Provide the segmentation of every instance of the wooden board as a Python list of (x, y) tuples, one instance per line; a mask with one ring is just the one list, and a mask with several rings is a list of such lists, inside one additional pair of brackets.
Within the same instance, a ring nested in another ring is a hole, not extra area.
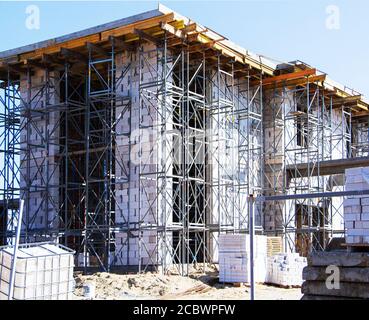
[(283, 244), (282, 237), (268, 237), (267, 240), (267, 256), (270, 257), (278, 254), (282, 252), (283, 252)]

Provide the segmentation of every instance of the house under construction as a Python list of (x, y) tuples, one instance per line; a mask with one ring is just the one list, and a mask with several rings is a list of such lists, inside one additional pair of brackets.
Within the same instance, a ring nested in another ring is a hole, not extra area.
[(187, 274), (191, 263), (217, 263), (218, 235), (222, 233), (248, 233), (249, 195), (319, 194), (318, 198), (270, 201), (256, 204), (258, 232), (266, 235), (283, 237), (284, 251), (297, 251), (304, 255), (314, 250), (323, 250), (331, 238), (344, 235), (342, 199), (325, 197), (323, 192), (344, 190), (344, 168), (369, 165), (369, 106), (358, 92), (331, 81), (326, 74), (300, 61), (278, 63), (243, 49), (217, 33), (160, 5), (158, 9), (57, 38), (0, 53), (0, 183), (0, 245), (11, 243), (14, 238), (19, 198), (25, 200), (25, 210), (22, 225), (22, 241), (31, 242), (55, 239), (76, 251), (76, 263), (83, 268), (99, 268), (106, 271), (120, 267), (139, 271), (175, 268), (182, 274)]

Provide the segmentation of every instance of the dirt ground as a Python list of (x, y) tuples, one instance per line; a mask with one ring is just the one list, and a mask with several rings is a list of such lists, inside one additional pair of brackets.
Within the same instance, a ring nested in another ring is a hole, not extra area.
[[(204, 300), (208, 299), (221, 300), (249, 300), (250, 288), (244, 285), (237, 287), (232, 284), (225, 284), (219, 283), (216, 271), (208, 271), (205, 273), (195, 273), (188, 277), (184, 277), (177, 275), (163, 275), (155, 273), (135, 274), (96, 273), (92, 275), (87, 275), (75, 274), (76, 284), (75, 293), (75, 299), (85, 299), (84, 294), (83, 285), (87, 283), (92, 283), (95, 287), (95, 299), (104, 300), (114, 300), (141, 299), (150, 300), (154, 299), (171, 300)], [(297, 288), (291, 289), (286, 289), (270, 286), (258, 284), (256, 287), (256, 300), (300, 300), (302, 296), (301, 289)]]

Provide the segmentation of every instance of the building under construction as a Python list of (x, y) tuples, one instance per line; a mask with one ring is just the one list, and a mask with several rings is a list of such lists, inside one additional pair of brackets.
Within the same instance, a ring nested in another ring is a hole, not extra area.
[(369, 165), (369, 106), (358, 92), (331, 81), (326, 74), (300, 61), (279, 63), (241, 48), (216, 32), (160, 5), (158, 9), (57, 38), (0, 53), (0, 183), (0, 244), (13, 243), (19, 199), (25, 199), (25, 208), (21, 234), (23, 243), (54, 239), (76, 251), (76, 262), (80, 268), (97, 268), (108, 271), (118, 267), (140, 271), (177, 269), (183, 275), (188, 274), (190, 265), (196, 263), (217, 263), (218, 235), (224, 233), (248, 233), (250, 195), (318, 194), (316, 198), (257, 202), (255, 209), (259, 234), (283, 237), (284, 251), (296, 251), (304, 255), (315, 250), (324, 250), (330, 239), (344, 235), (342, 199), (326, 197), (325, 192), (344, 190), (344, 168)]

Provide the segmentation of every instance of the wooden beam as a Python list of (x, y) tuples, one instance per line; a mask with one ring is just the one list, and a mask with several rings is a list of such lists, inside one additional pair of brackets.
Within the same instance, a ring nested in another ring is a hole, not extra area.
[(52, 64), (60, 65), (64, 66), (65, 65), (65, 61), (63, 61), (54, 56), (47, 54), (43, 54), (41, 58), (41, 61)]
[(214, 42), (210, 42), (205, 44), (200, 44), (189, 46), (188, 49), (189, 52), (201, 52), (205, 50), (207, 50), (211, 48), (213, 46)]
[[(308, 78), (297, 79), (287, 80), (283, 82), (281, 82), (270, 84), (263, 86), (265, 90), (277, 88), (289, 87), (293, 87), (301, 85), (301, 86), (305, 85), (309, 82), (311, 84), (325, 81), (326, 77), (326, 75), (320, 75), (318, 76), (312, 76)], [(257, 81), (254, 82), (259, 84), (257, 85), (261, 84)]]
[(212, 48), (220, 53), (225, 56), (233, 57), (236, 61), (241, 63), (246, 64), (261, 71), (269, 75), (273, 75), (274, 71), (274, 68), (264, 65), (260, 61), (256, 60), (250, 56), (241, 53), (229, 47), (223, 43), (223, 39), (219, 39), (213, 40), (215, 39), (209, 38), (206, 34), (196, 33), (187, 36), (189, 42), (197, 42), (205, 44), (212, 43)]
[(88, 49), (91, 53), (94, 51), (101, 54), (101, 55), (105, 56), (109, 56), (112, 54), (103, 48), (90, 42), (86, 42), (86, 45)]
[(158, 26), (162, 22), (170, 22), (174, 20), (175, 20), (174, 13), (170, 13), (161, 16), (148, 19), (138, 22), (134, 23), (124, 26), (109, 30), (105, 31), (101, 33), (101, 41), (104, 41), (108, 40), (110, 36), (123, 36), (132, 33), (134, 33), (134, 29), (147, 29), (154, 26)]
[(19, 60), (20, 61), (22, 61), (26, 59), (32, 59), (41, 58), (43, 54), (55, 54), (60, 52), (62, 48), (70, 49), (74, 49), (81, 48), (85, 47), (86, 42), (90, 42), (95, 43), (99, 41), (100, 41), (100, 33), (96, 34), (76, 39), (71, 40), (58, 44), (54, 44), (47, 47), (38, 49), (31, 52), (20, 55)]
[(5, 62), (0, 62), (0, 68), (2, 68), (6, 70), (8, 70), (12, 72), (17, 74), (18, 73), (22, 73), (26, 72), (26, 70), (21, 68), (20, 66), (12, 65)]
[(183, 40), (179, 38), (170, 38), (172, 39), (168, 39), (167, 42), (167, 46), (169, 47), (173, 47), (183, 44), (184, 40)]
[(41, 58), (43, 54), (48, 54), (59, 53), (62, 47), (64, 48), (71, 49), (81, 48), (85, 46), (86, 42), (89, 42), (97, 44), (101, 41), (107, 41), (110, 36), (115, 36), (126, 35), (133, 32), (134, 28), (149, 28), (153, 26), (159, 26), (159, 22), (170, 22), (174, 20), (174, 13), (170, 13), (165, 15), (148, 19), (117, 28), (112, 29), (99, 33), (63, 42), (57, 44), (53, 43), (49, 46), (42, 48), (23, 54), (19, 55), (19, 61), (23, 61), (24, 59), (28, 59)]
[[(263, 86), (265, 85), (272, 84), (280, 82), (285, 81), (302, 78), (305, 77), (316, 75), (316, 69), (309, 69), (301, 71), (292, 73), (290, 73), (264, 79), (263, 82)], [(253, 85), (251, 84), (250, 84), (251, 86)]]
[(138, 29), (134, 29), (134, 34), (137, 34), (140, 38), (153, 43), (158, 46), (160, 46), (160, 40), (157, 38), (147, 33), (142, 30)]
[(244, 73), (249, 74), (251, 69), (248, 65), (244, 66), (242, 65), (234, 68), (234, 72), (240, 72)]
[(186, 36), (186, 33), (182, 30), (177, 29), (171, 25), (167, 23), (161, 22), (160, 27), (161, 25), (161, 28), (169, 33), (174, 36), (183, 40), (185, 40)]
[(62, 47), (60, 51), (60, 52), (62, 55), (70, 58), (71, 57), (78, 60), (86, 62), (88, 61), (88, 57), (85, 55), (77, 51)]
[(369, 107), (369, 105), (362, 101), (362, 95), (355, 95), (357, 96), (353, 96), (341, 97), (337, 98), (332, 101), (332, 107), (333, 109), (337, 109), (343, 106), (349, 107), (353, 110), (362, 111), (368, 111)]
[(32, 59), (28, 59), (23, 61), (24, 65), (28, 66), (32, 66), (38, 68), (44, 69), (48, 67), (46, 63), (41, 63), (43, 62), (36, 61)]
[(182, 29), (184, 31), (182, 32), (188, 33), (197, 31), (197, 24), (195, 23), (191, 23), (187, 25)]
[(358, 101), (357, 104), (358, 108), (365, 110), (368, 110), (369, 109), (369, 105), (366, 103), (362, 101)]
[(369, 117), (369, 111), (363, 111), (359, 112), (352, 114), (353, 119), (354, 118), (365, 117)]
[(113, 45), (115, 47), (119, 48), (121, 50), (126, 50), (131, 51), (136, 47), (133, 45), (129, 44), (122, 40), (117, 38), (118, 37), (111, 36), (110, 35), (109, 40)]
[(332, 105), (335, 106), (339, 105), (337, 106), (352, 104), (357, 104), (362, 98), (362, 96), (361, 95), (358, 95), (354, 96), (344, 97), (333, 100)]

